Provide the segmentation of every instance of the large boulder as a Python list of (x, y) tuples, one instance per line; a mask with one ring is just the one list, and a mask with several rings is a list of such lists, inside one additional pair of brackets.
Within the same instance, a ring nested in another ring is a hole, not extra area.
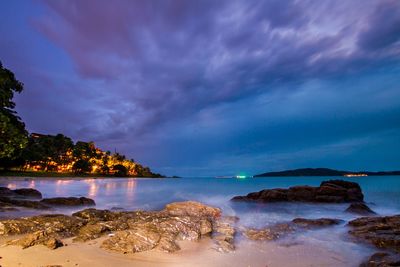
[(231, 199), (234, 201), (246, 201), (269, 202), (284, 202), (288, 201), (305, 202), (335, 203), (354, 202), (363, 202), (363, 195), (360, 186), (356, 183), (339, 180), (329, 180), (321, 183), (319, 187), (305, 186), (296, 186), (285, 189), (280, 188), (272, 189), (267, 189), (257, 192), (250, 193), (245, 196), (236, 196)]
[(41, 200), (40, 202), (46, 205), (57, 206), (94, 206), (95, 204), (94, 200), (90, 199), (91, 198), (82, 197), (76, 198), (78, 197), (58, 197), (54, 198), (46, 198)]

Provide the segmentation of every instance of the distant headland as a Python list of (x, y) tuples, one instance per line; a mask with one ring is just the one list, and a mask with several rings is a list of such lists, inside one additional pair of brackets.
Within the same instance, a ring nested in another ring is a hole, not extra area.
[(349, 177), (366, 176), (373, 176), (394, 175), (400, 175), (400, 171), (380, 171), (376, 172), (364, 171), (355, 171), (357, 172), (349, 171), (345, 171), (337, 170), (326, 168), (302, 168), (300, 169), (289, 170), (274, 172), (268, 172), (260, 174), (255, 175), (252, 177), (275, 177), (298, 176), (345, 176)]

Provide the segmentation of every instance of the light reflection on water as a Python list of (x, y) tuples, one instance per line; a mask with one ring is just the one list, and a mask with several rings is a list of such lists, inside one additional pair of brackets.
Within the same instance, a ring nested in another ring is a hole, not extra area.
[[(132, 178), (84, 179), (79, 178), (71, 179), (20, 179), (14, 180), (0, 179), (0, 186), (5, 186), (12, 189), (26, 187), (36, 188), (46, 197), (86, 196), (95, 200), (98, 209), (110, 209), (116, 207), (128, 210), (160, 210), (168, 203), (175, 201), (195, 200), (211, 205), (220, 207), (225, 214), (239, 216), (241, 225), (253, 227), (259, 227), (283, 221), (289, 221), (296, 217), (315, 218), (326, 217), (337, 218), (347, 221), (356, 218), (356, 215), (343, 212), (349, 204), (325, 204), (281, 203), (263, 204), (255, 203), (233, 203), (229, 201), (234, 195), (242, 195), (267, 188), (287, 187), (297, 185), (307, 185), (318, 186), (321, 181), (330, 179), (325, 177), (273, 177), (269, 178), (237, 179), (197, 178), (165, 179), (136, 179)], [(365, 200), (372, 209), (382, 215), (400, 214), (400, 176), (383, 176), (379, 177), (346, 178), (346, 180), (359, 182), (365, 195)], [(344, 238), (348, 229), (343, 225), (325, 230), (313, 231), (294, 236), (295, 242), (310, 242), (340, 254), (353, 253), (357, 262), (371, 252), (369, 248), (358, 245)], [(72, 213), (78, 209), (64, 209), (51, 212)], [(23, 211), (28, 215), (33, 215), (32, 211)], [(11, 215), (0, 214), (3, 217)]]

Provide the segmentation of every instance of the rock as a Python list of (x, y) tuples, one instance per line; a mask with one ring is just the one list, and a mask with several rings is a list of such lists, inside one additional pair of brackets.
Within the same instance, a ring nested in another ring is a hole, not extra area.
[(17, 189), (13, 190), (14, 193), (20, 196), (22, 196), (28, 198), (40, 199), (42, 198), (42, 194), (38, 190), (30, 188), (20, 188), (22, 189)]
[(368, 260), (360, 265), (360, 267), (385, 267), (396, 266), (400, 266), (400, 255), (398, 254), (393, 254), (385, 252), (377, 252), (370, 256)]
[(213, 239), (215, 243), (214, 249), (221, 252), (231, 252), (235, 250), (234, 239), (235, 233), (236, 235), (235, 225), (239, 218), (232, 216), (225, 216), (219, 218), (213, 222), (213, 229), (214, 233), (213, 235)]
[(55, 249), (59, 247), (63, 246), (63, 243), (58, 239), (53, 236), (49, 235), (46, 231), (42, 230), (29, 234), (24, 237), (20, 239), (9, 242), (8, 245), (18, 245), (22, 246), (23, 249), (36, 245), (44, 245), (49, 248), (51, 249)]
[(353, 220), (348, 223), (348, 224), (352, 229), (348, 232), (358, 240), (366, 242), (371, 243), (380, 248), (390, 249), (394, 251), (400, 252), (400, 215), (394, 215), (396, 216), (374, 217), (364, 217)]
[(347, 212), (362, 215), (369, 215), (376, 214), (374, 211), (369, 208), (366, 204), (357, 202), (358, 203), (351, 203), (349, 207), (345, 210)]
[(344, 222), (343, 220), (327, 218), (311, 219), (300, 218), (296, 218), (292, 220), (292, 223), (299, 227), (308, 228), (317, 228), (330, 226), (335, 225), (337, 225)]
[(0, 187), (0, 196), (10, 196), (14, 195), (13, 191), (10, 189), (6, 187)]
[(181, 249), (180, 248), (178, 244), (176, 242), (176, 235), (173, 233), (164, 233), (161, 237), (158, 243), (157, 248), (157, 249), (165, 252), (172, 253), (177, 251)]
[(231, 199), (234, 201), (247, 201), (270, 202), (283, 202), (287, 201), (310, 202), (335, 203), (354, 202), (363, 202), (363, 195), (360, 186), (356, 183), (338, 180), (323, 181), (319, 187), (303, 186), (296, 186), (285, 189), (278, 188), (274, 189), (267, 189), (257, 192), (250, 193), (245, 196), (236, 196)]
[(205, 217), (203, 216), (211, 217), (215, 218), (221, 215), (221, 210), (218, 208), (213, 207), (205, 205), (201, 203), (193, 201), (188, 201), (184, 202), (176, 202), (168, 204), (167, 204), (165, 208), (166, 212), (172, 215), (177, 216), (188, 216)]
[(77, 234), (79, 228), (81, 228), (85, 223), (81, 220), (74, 217), (63, 215), (57, 214), (52, 215), (42, 215), (30, 217), (21, 218), (17, 219), (1, 220), (0, 223), (0, 236), (12, 235), (21, 234), (31, 233), (42, 230), (43, 232), (45, 229), (48, 234), (56, 233), (60, 236), (65, 237), (71, 237)]
[(289, 223), (280, 223), (269, 227), (268, 227), (261, 229), (255, 229), (253, 228), (247, 229), (243, 232), (244, 236), (251, 240), (255, 240), (262, 241), (266, 240), (270, 241), (272, 240), (276, 240), (286, 235), (295, 231), (294, 227)]
[(38, 190), (30, 188), (23, 188), (12, 190), (6, 187), (0, 187), (0, 196), (3, 197), (9, 197), (28, 198), (41, 199), (42, 197), (42, 195)]
[(75, 213), (71, 216), (61, 215), (44, 215), (8, 220), (0, 220), (0, 235), (33, 234), (20, 241), (21, 244), (44, 244), (50, 247), (57, 245), (56, 239), (74, 237), (73, 241), (85, 241), (95, 239), (112, 232), (102, 245), (104, 249), (127, 253), (132, 253), (156, 248), (163, 251), (172, 252), (180, 250), (177, 241), (182, 240), (196, 241), (206, 235), (211, 235), (213, 231), (218, 235), (217, 242), (223, 251), (234, 250), (233, 244), (235, 231), (232, 224), (238, 219), (234, 217), (220, 217), (219, 209), (196, 202), (185, 202), (181, 203), (173, 203), (161, 211), (150, 211), (114, 212), (106, 210), (86, 209)]
[(78, 197), (80, 198), (74, 197), (58, 197), (56, 198), (46, 198), (41, 200), (40, 202), (47, 205), (58, 206), (94, 206), (95, 204), (94, 200), (84, 197)]
[(18, 209), (14, 207), (13, 206), (12, 204), (3, 202), (0, 201), (0, 212), (14, 211), (18, 211)]
[(310, 202), (314, 201), (316, 196), (315, 195), (318, 188), (313, 187), (309, 186), (293, 186), (295, 187), (290, 187), (288, 191), (287, 192), (288, 200), (291, 201), (301, 201)]
[(18, 199), (6, 197), (0, 197), (0, 201), (4, 203), (6, 203), (13, 206), (29, 208), (36, 209), (50, 209), (50, 207), (38, 201), (34, 201)]
[(107, 210), (100, 210), (92, 208), (88, 208), (90, 209), (85, 209), (81, 211), (72, 214), (72, 216), (91, 221), (108, 221), (113, 220), (119, 217), (120, 213), (114, 212)]
[(95, 223), (97, 224), (88, 224), (79, 229), (77, 236), (72, 240), (75, 241), (86, 241), (95, 239), (100, 237), (106, 233), (109, 232), (109, 228), (105, 225), (100, 223)]
[(251, 240), (276, 240), (294, 232), (300, 230), (304, 231), (305, 230), (317, 229), (343, 223), (343, 221), (338, 219), (325, 218), (311, 219), (297, 218), (287, 223), (280, 223), (261, 229), (245, 228), (243, 232), (244, 236)]
[(150, 227), (143, 227), (141, 228), (123, 231), (117, 233), (112, 237), (106, 240), (102, 243), (101, 248), (114, 251), (125, 253), (132, 253), (150, 250), (156, 247), (159, 243), (161, 236), (157, 229)]

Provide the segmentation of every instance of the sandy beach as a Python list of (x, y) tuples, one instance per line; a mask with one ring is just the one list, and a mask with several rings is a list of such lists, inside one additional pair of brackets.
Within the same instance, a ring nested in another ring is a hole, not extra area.
[(2, 238), (0, 252), (0, 265), (6, 267), (21, 266), (21, 267), (58, 266), (68, 267), (70, 266), (95, 267), (117, 266), (121, 267), (128, 266), (146, 267), (151, 266), (181, 266), (200, 267), (204, 266), (211, 267), (216, 266), (276, 267), (295, 266), (301, 267), (322, 266), (357, 266), (358, 257), (346, 257), (319, 247), (307, 244), (295, 244), (291, 246), (282, 246), (275, 242), (250, 242), (244, 241), (239, 243), (236, 251), (232, 253), (221, 253), (213, 250), (211, 239), (205, 238), (198, 242), (183, 241), (179, 244), (183, 250), (171, 254), (155, 250), (151, 251), (132, 254), (122, 254), (105, 251), (99, 247), (104, 238), (100, 238), (86, 243), (74, 243), (70, 239), (62, 240), (68, 245), (55, 250), (51, 250), (41, 245), (23, 249), (21, 247), (4, 245), (9, 238)]

